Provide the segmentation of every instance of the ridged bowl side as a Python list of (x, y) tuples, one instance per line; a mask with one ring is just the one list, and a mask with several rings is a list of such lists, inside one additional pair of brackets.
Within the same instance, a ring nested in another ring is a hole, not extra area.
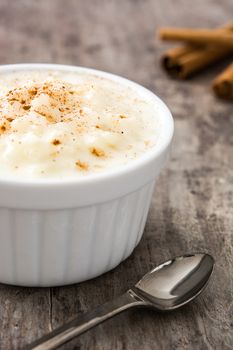
[(0, 208), (0, 282), (17, 285), (32, 286), (54, 286), (80, 282), (97, 276), (113, 268), (130, 255), (142, 236), (149, 208), (154, 185), (154, 181), (136, 191), (111, 201), (91, 206), (60, 210), (29, 210)]

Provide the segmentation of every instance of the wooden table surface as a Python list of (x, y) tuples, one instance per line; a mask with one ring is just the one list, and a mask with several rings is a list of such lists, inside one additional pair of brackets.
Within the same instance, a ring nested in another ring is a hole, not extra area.
[(171, 160), (157, 183), (143, 239), (130, 257), (114, 270), (94, 280), (75, 285), (58, 288), (23, 288), (0, 285), (0, 349), (19, 349), (29, 342), (55, 328), (70, 319), (122, 293), (155, 265), (172, 256), (195, 251), (208, 251), (216, 258), (216, 265), (213, 277), (206, 291), (194, 302), (178, 311), (162, 314), (147, 310), (129, 311), (90, 331), (62, 347), (64, 349), (129, 350), (142, 349), (148, 350), (173, 349), (232, 349), (233, 343), (233, 203), (233, 105), (219, 101), (211, 93), (210, 82), (227, 62), (221, 64), (186, 82), (170, 80), (161, 69), (159, 63), (160, 53), (168, 47), (154, 38), (155, 29), (161, 26), (203, 26), (213, 27), (232, 20), (233, 0), (210, 1), (165, 0), (161, 1), (149, 0), (49, 0), (0, 0), (0, 64), (23, 62), (48, 62), (88, 66), (119, 74), (139, 82), (157, 93), (169, 105), (175, 118), (176, 132)]

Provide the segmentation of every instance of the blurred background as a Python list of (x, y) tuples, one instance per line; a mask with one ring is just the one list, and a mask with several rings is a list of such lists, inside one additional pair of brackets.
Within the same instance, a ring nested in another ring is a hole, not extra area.
[(224, 0), (224, 7), (222, 1), (210, 0), (198, 0), (194, 1), (184, 0), (85, 0), (0, 0), (0, 64), (26, 62), (45, 62), (69, 64), (91, 67), (116, 73), (130, 78), (150, 87), (154, 85), (159, 92), (162, 88), (158, 79), (164, 79), (164, 73), (160, 70), (159, 61), (160, 52), (170, 45), (162, 44), (155, 36), (155, 30), (162, 26), (215, 27), (231, 20), (233, 9), (233, 0)]

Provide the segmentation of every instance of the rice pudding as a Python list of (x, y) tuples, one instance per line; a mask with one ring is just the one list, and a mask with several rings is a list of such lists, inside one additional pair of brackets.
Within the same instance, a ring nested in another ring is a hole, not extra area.
[(24, 70), (2, 72), (0, 78), (0, 178), (77, 178), (123, 166), (134, 160), (151, 148), (156, 146), (160, 133), (160, 126), (159, 109), (154, 100), (145, 100), (137, 90), (110, 79), (93, 74), (82, 72), (74, 72), (58, 70)]

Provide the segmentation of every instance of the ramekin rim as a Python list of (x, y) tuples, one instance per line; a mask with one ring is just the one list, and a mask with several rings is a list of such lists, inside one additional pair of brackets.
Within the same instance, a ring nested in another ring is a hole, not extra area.
[(157, 145), (146, 151), (136, 159), (131, 161), (123, 166), (118, 167), (98, 173), (89, 174), (85, 177), (69, 178), (59, 179), (61, 178), (16, 178), (0, 178), (0, 185), (17, 185), (26, 187), (30, 186), (37, 187), (55, 186), (59, 185), (66, 186), (80, 185), (83, 184), (87, 185), (92, 182), (97, 182), (125, 175), (134, 171), (157, 158), (168, 148), (172, 140), (174, 132), (174, 121), (171, 112), (164, 102), (153, 92), (142, 85), (131, 80), (113, 73), (103, 71), (92, 68), (80, 66), (62, 64), (40, 63), (19, 63), (15, 64), (0, 65), (0, 71), (15, 70), (45, 69), (75, 71), (80, 71), (107, 78), (111, 80), (117, 81), (136, 90), (140, 90), (146, 95), (151, 96), (151, 98), (155, 99), (160, 111), (166, 119), (167, 128), (166, 133), (166, 137)]

